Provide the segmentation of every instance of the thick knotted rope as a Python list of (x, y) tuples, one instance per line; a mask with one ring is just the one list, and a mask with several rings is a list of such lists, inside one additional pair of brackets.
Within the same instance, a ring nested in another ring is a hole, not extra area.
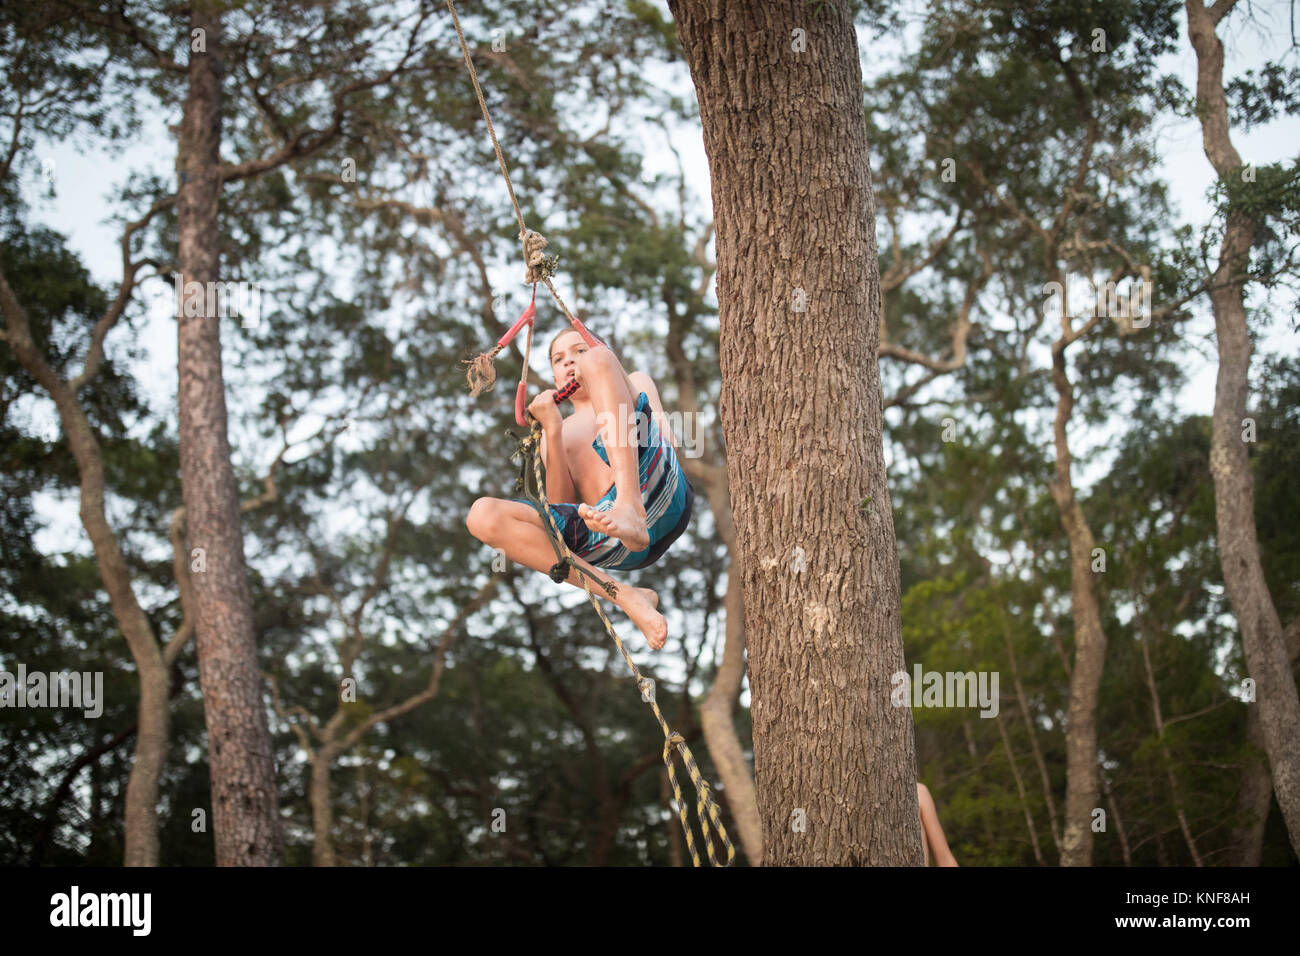
[[(547, 245), (547, 240), (540, 234), (527, 228), (491, 118), (453, 0), (446, 0), (446, 5), (451, 15), (467, 69), (470, 75), (502, 175), (504, 179), (518, 226), (526, 268), (525, 281), (530, 284), (544, 284), (567, 319), (578, 329), (582, 329), (581, 323), (571, 312), (556, 290), (552, 281), (557, 257), (544, 255), (541, 250)], [(506, 343), (499, 343), (489, 351), (465, 362), (471, 394), (476, 397), (484, 391), (492, 389), (496, 378), (493, 361), (504, 348)]]

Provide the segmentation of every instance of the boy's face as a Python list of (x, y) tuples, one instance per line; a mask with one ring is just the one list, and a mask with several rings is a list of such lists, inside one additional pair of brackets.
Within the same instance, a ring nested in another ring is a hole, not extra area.
[(587, 344), (576, 331), (570, 331), (562, 334), (554, 341), (550, 356), (554, 380), (558, 389), (563, 388), (570, 380), (576, 376), (578, 356), (588, 350)]

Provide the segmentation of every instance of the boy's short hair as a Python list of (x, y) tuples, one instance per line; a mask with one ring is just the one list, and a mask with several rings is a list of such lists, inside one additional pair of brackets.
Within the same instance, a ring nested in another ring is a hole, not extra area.
[(552, 339), (548, 347), (548, 361), (553, 361), (553, 352), (554, 346), (558, 339), (564, 335), (570, 333), (578, 334), (576, 330), (570, 326), (566, 326), (557, 333)]

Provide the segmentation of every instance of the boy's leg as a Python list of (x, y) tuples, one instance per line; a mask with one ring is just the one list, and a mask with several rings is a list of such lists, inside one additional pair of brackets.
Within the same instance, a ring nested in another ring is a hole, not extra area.
[[(502, 549), (508, 558), (547, 574), (557, 559), (542, 525), (542, 518), (531, 505), (502, 499), (480, 498), (474, 504), (467, 519), (468, 528), (475, 537), (492, 547)], [(666, 640), (666, 621), (657, 610), (658, 595), (651, 589), (617, 585), (617, 596), (611, 601), (623, 611), (644, 634), (652, 649), (662, 649)], [(571, 559), (602, 581), (619, 583), (605, 573), (573, 554)], [(567, 582), (581, 589), (583, 585), (582, 574), (571, 568)], [(602, 588), (591, 585), (593, 594), (609, 598)]]
[(579, 359), (579, 377), (592, 403), (616, 483), (616, 499), (608, 512), (598, 512), (586, 505), (579, 506), (579, 513), (590, 529), (618, 539), (632, 552), (643, 551), (650, 546), (645, 509), (641, 494), (636, 424), (627, 422), (636, 408), (637, 394), (620, 362), (610, 349), (604, 346), (584, 352)]

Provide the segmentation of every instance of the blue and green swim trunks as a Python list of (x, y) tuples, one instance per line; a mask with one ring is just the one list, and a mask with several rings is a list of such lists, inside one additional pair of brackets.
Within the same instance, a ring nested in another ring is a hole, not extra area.
[[(647, 550), (632, 552), (617, 539), (590, 529), (579, 515), (577, 503), (550, 504), (549, 509), (564, 541), (573, 553), (595, 566), (611, 570), (635, 570), (654, 564), (685, 530), (692, 514), (694, 490), (681, 467), (673, 447), (664, 441), (645, 392), (638, 394), (635, 410), (638, 444), (638, 462), (641, 494), (646, 513), (650, 542)], [(611, 510), (616, 496), (616, 487), (612, 485), (593, 509), (599, 511)], [(593, 448), (608, 466), (609, 459), (600, 434), (593, 440)], [(515, 498), (529, 504), (533, 502)]]

